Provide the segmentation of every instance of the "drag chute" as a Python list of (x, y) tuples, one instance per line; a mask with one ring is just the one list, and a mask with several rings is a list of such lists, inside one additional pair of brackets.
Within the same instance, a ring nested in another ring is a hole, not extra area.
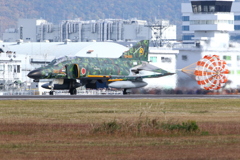
[[(196, 63), (196, 65), (195, 69), (193, 73), (197, 82), (201, 87), (202, 88), (208, 90), (217, 90), (221, 88), (228, 80), (226, 74), (229, 74), (229, 70), (227, 68), (226, 63), (224, 60), (220, 60), (219, 56), (216, 55), (208, 56), (209, 55), (205, 56)], [(184, 72), (189, 73), (188, 67), (185, 67), (186, 68), (181, 70)]]

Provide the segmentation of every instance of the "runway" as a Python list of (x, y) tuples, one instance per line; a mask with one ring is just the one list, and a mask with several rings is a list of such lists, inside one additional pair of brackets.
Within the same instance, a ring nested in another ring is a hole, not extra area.
[(17, 95), (4, 96), (0, 96), (0, 100), (50, 100), (73, 99), (75, 100), (80, 99), (239, 99), (240, 97), (240, 95), (190, 95), (186, 94), (172, 95), (161, 95), (143, 94), (134, 94), (130, 95), (50, 95), (21, 95), (15, 96)]

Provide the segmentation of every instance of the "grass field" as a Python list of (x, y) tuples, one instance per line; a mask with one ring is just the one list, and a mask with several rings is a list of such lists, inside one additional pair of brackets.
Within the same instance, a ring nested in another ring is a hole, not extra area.
[[(136, 100), (16, 100), (0, 101), (0, 159), (177, 159), (214, 159), (212, 160), (240, 159), (240, 100), (236, 99), (209, 99), (169, 100), (171, 99), (159, 100), (145, 99), (141, 100)], [(189, 122), (195, 122), (198, 128), (194, 130), (182, 127)]]

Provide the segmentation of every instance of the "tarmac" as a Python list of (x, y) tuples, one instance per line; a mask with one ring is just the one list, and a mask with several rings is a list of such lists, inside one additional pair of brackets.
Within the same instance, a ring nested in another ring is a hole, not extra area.
[(169, 94), (165, 95), (149, 94), (131, 94), (129, 95), (16, 95), (0, 96), (0, 100), (54, 100), (59, 99), (57, 100), (68, 99), (75, 99), (73, 100), (82, 99), (239, 99), (240, 97), (240, 95), (207, 95), (187, 94)]

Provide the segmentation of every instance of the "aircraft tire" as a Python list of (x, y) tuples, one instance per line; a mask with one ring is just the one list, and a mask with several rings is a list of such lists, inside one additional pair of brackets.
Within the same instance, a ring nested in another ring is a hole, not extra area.
[(50, 91), (49, 94), (50, 95), (54, 95), (54, 91)]
[(127, 93), (127, 89), (124, 89), (123, 91), (123, 95), (126, 95)]
[(73, 88), (69, 90), (70, 95), (76, 95), (77, 93), (77, 92), (76, 88)]

